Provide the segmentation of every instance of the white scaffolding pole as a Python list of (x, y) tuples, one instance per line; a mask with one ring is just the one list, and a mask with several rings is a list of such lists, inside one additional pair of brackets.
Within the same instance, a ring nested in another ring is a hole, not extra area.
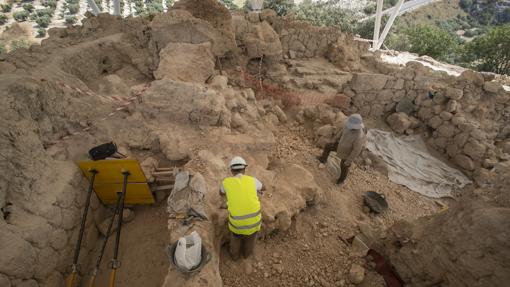
[(118, 16), (120, 16), (120, 0), (113, 0), (114, 8), (113, 6), (114, 10), (114, 11), (113, 15)]
[(377, 0), (377, 4), (376, 15), (374, 31), (373, 40), (373, 46), (371, 47), (375, 47), (377, 44), (379, 37), (380, 31), (380, 27), (382, 16), (382, 11), (384, 0)]
[(88, 4), (91, 9), (92, 14), (96, 16), (101, 12), (94, 0), (87, 0), (87, 2)]
[(381, 49), (380, 48), (384, 42), (385, 39), (389, 31), (400, 11), (404, 0), (399, 0), (399, 2), (397, 4), (395, 9), (390, 17), (387, 24), (386, 24), (382, 34), (381, 36), (374, 47), (375, 50)]

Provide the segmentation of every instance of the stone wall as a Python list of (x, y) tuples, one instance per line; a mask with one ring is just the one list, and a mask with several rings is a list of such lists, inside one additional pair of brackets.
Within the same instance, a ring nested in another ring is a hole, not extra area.
[(343, 89), (343, 94), (351, 99), (350, 112), (359, 112), (363, 117), (385, 118), (395, 132), (408, 134), (415, 133), (414, 129), (421, 126), (430, 146), (445, 154), (466, 172), (474, 175), (485, 172), (493, 167), (497, 162), (509, 159), (510, 111), (510, 91), (505, 90), (502, 85), (494, 81), (494, 75), (467, 70), (457, 77), (449, 75), (445, 72), (432, 70), (418, 62), (410, 62), (404, 67), (400, 68), (392, 66), (389, 74), (354, 73), (353, 78)]

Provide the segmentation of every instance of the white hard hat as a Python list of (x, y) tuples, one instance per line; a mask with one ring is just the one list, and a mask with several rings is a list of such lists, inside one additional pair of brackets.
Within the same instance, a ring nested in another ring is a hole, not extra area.
[(360, 114), (353, 114), (351, 115), (350, 115), (346, 123), (346, 127), (349, 129), (363, 129), (364, 127), (363, 120)]
[(241, 157), (239, 156), (235, 156), (230, 162), (230, 167), (233, 171), (234, 170), (244, 169), (247, 165), (246, 161)]

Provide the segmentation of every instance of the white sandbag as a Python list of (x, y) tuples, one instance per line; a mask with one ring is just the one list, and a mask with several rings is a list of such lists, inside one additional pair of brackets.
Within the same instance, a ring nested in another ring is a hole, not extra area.
[(187, 270), (191, 270), (199, 265), (201, 261), (201, 248), (202, 250), (201, 242), (201, 238), (199, 234), (194, 230), (191, 234), (186, 236), (179, 239), (175, 251), (174, 256), (175, 262), (179, 267)]

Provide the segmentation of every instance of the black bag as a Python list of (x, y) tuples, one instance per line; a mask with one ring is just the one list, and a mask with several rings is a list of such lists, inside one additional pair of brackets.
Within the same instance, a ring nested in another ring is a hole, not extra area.
[(102, 160), (108, 157), (111, 157), (117, 154), (121, 155), (122, 157), (126, 157), (125, 156), (118, 152), (118, 150), (116, 144), (112, 142), (102, 144), (93, 148), (89, 150), (89, 155), (92, 160)]

